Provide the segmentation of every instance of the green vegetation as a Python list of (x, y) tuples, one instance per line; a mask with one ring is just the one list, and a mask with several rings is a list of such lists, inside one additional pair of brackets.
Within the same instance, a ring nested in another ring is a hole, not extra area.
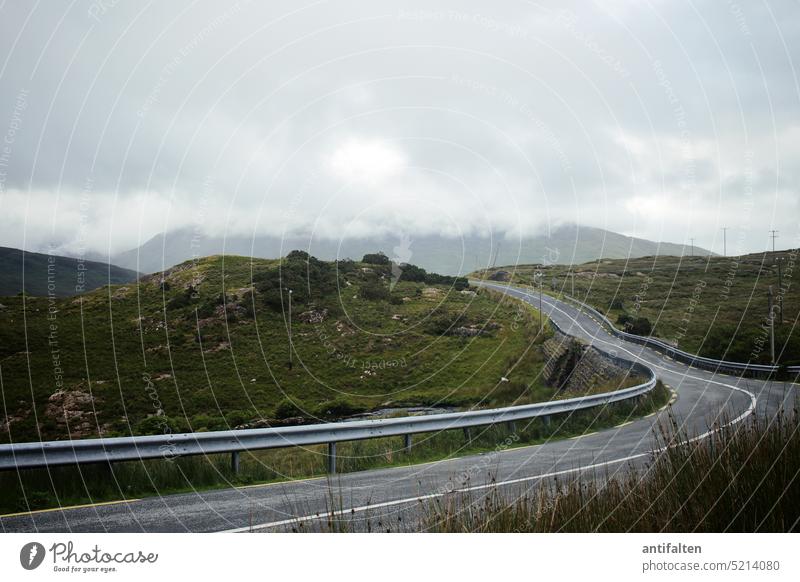
[(693, 442), (673, 426), (666, 429), (658, 436), (656, 447), (671, 445), (646, 469), (625, 471), (623, 476), (585, 475), (572, 479), (543, 483), (537, 492), (509, 498), (509, 493), (494, 489), (479, 498), (468, 494), (458, 495), (430, 504), (423, 530), (440, 532), (796, 532), (800, 523), (800, 424), (796, 410), (771, 419), (753, 418), (739, 425), (724, 428), (705, 439)]
[[(0, 379), (4, 401), (0, 425), (0, 442), (140, 434), (153, 434), (334, 420), (357, 412), (411, 406), (471, 407), (534, 402), (554, 397), (555, 389), (545, 386), (540, 376), (544, 358), (532, 309), (510, 299), (495, 300), (485, 291), (458, 290), (452, 277), (446, 285), (405, 280), (406, 265), (393, 273), (393, 266), (349, 261), (323, 262), (296, 250), (280, 261), (230, 256), (209, 257), (185, 263), (132, 284), (116, 285), (67, 299), (24, 297), (2, 298), (0, 310)], [(289, 351), (288, 289), (292, 289), (292, 355)]]
[(85, 261), (61, 256), (27, 252), (12, 248), (0, 247), (0, 297), (18, 295), (24, 291), (27, 295), (65, 297), (96, 289), (104, 285), (129, 283), (136, 280), (139, 274), (135, 271), (96, 261)]
[[(776, 360), (785, 365), (800, 365), (800, 336), (795, 330), (800, 312), (800, 286), (794, 283), (797, 251), (781, 251), (736, 257), (647, 257), (632, 259), (601, 260), (574, 266), (552, 265), (547, 266), (531, 265), (501, 268), (511, 273), (513, 284), (532, 285), (537, 271), (541, 271), (546, 292), (572, 294), (573, 278), (575, 297), (592, 305), (605, 314), (622, 329), (641, 335), (651, 334), (676, 345), (683, 350), (709, 357), (745, 362), (770, 363), (768, 320), (768, 289), (772, 285), (776, 309), (775, 330)], [(781, 324), (780, 305), (783, 313)]]
[[(229, 455), (119, 463), (111, 466), (58, 467), (48, 470), (33, 470), (0, 473), (0, 514), (85, 503), (135, 498), (151, 495), (223, 487), (248, 485), (325, 475), (326, 453), (325, 445), (242, 453), (239, 474), (232, 474)], [(656, 389), (640, 403), (622, 402), (607, 407), (554, 417), (549, 425), (537, 420), (516, 423), (516, 434), (504, 425), (472, 429), (471, 441), (466, 441), (462, 430), (415, 435), (411, 453), (404, 452), (402, 438), (384, 438), (338, 444), (337, 450), (337, 470), (342, 473), (380, 467), (406, 465), (507, 448), (536, 444), (559, 438), (566, 438), (610, 427), (656, 410), (665, 405), (671, 394), (659, 382)]]

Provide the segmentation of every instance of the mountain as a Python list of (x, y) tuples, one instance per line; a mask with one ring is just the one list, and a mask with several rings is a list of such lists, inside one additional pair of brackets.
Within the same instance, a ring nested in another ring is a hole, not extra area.
[(25, 292), (30, 295), (64, 297), (92, 290), (107, 284), (118, 284), (132, 282), (138, 279), (139, 273), (107, 263), (92, 261), (84, 261), (75, 258), (39, 253), (25, 252), (15, 248), (0, 247), (0, 296), (12, 296), (23, 292), (23, 280)]
[[(243, 237), (209, 237), (187, 229), (157, 235), (139, 247), (112, 257), (111, 263), (146, 273), (158, 272), (189, 259), (218, 254), (251, 256), (257, 258), (274, 258), (286, 255), (292, 249), (302, 249), (323, 260), (346, 258), (360, 259), (366, 253), (381, 251), (398, 262), (412, 262), (430, 271), (451, 275), (461, 275), (492, 264), (501, 265), (540, 263), (577, 264), (602, 258), (612, 259), (658, 255), (689, 255), (690, 247), (680, 244), (662, 243), (631, 237), (597, 228), (574, 225), (564, 225), (549, 232), (520, 239), (494, 238), (472, 235), (461, 238), (438, 236), (407, 237), (400, 231), (396, 235), (330, 241), (305, 237), (282, 238), (273, 236)], [(695, 246), (694, 255), (710, 255), (708, 251)]]

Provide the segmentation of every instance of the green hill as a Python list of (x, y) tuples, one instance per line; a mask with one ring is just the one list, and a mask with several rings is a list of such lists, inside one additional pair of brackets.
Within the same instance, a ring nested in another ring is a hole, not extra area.
[[(800, 335), (796, 333), (800, 310), (800, 287), (794, 281), (798, 250), (790, 250), (733, 257), (685, 257), (665, 256), (595, 261), (571, 267), (562, 265), (546, 266), (528, 265), (502, 268), (515, 283), (533, 285), (536, 270), (542, 271), (545, 288), (549, 291), (572, 293), (574, 274), (574, 295), (603, 312), (620, 327), (641, 335), (651, 334), (674, 344), (683, 350), (709, 357), (746, 362), (769, 363), (768, 288), (773, 287), (775, 307), (775, 349), (777, 362), (789, 365), (800, 364)], [(476, 272), (477, 277), (495, 272)]]
[[(463, 288), (466, 281), (432, 275), (408, 265), (393, 273), (392, 265), (346, 261), (324, 263), (297, 250), (281, 261), (219, 255), (189, 262), (131, 284), (116, 285), (69, 298), (4, 297), (0, 315), (0, 364), (7, 417), (0, 419), (0, 441), (156, 433), (333, 420), (366, 411), (414, 406), (458, 407), (532, 402), (551, 397), (554, 392), (539, 379), (542, 359), (533, 312), (519, 303)], [(291, 327), (294, 347), (290, 364), (288, 345), (288, 287), (292, 289)]]
[(38, 253), (24, 252), (18, 249), (0, 247), (0, 297), (15, 295), (25, 291), (28, 295), (65, 297), (92, 290), (110, 284), (128, 283), (136, 280), (139, 274), (135, 271), (100, 262), (79, 260), (74, 258)]

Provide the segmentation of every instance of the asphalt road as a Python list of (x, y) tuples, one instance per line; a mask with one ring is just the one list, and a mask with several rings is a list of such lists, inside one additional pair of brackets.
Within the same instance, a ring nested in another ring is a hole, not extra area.
[[(162, 496), (133, 501), (53, 510), (0, 518), (0, 530), (12, 532), (179, 532), (314, 530), (329, 528), (327, 521), (347, 522), (348, 528), (371, 531), (403, 531), (416, 529), (419, 516), (429, 504), (436, 503), (455, 490), (467, 491), (470, 498), (480, 499), (481, 492), (497, 486), (513, 497), (539, 485), (543, 478), (565, 480), (584, 471), (607, 476), (649, 461), (653, 443), (653, 428), (668, 412), (664, 411), (617, 427), (577, 438), (406, 467), (386, 468), (300, 481)], [(569, 304), (544, 296), (544, 311), (566, 332), (620, 356), (645, 363), (655, 369), (660, 379), (679, 394), (672, 408), (672, 414), (690, 434), (702, 435), (716, 422), (742, 421), (752, 410), (770, 414), (794, 397), (792, 384), (738, 378), (692, 368), (666, 358), (648, 348), (626, 343), (605, 332), (600, 324)], [(507, 292), (538, 307), (538, 298), (516, 288)]]

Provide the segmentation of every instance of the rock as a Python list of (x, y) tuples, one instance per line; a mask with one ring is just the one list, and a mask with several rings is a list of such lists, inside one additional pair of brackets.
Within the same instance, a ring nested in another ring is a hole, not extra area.
[(14, 414), (10, 414), (0, 420), (0, 434), (10, 432), (11, 426), (15, 423), (20, 422), (24, 420), (29, 416), (30, 412), (24, 409), (20, 409)]
[(466, 327), (462, 326), (451, 329), (448, 335), (451, 335), (461, 337), (475, 337), (486, 333), (482, 330), (474, 326)]
[(438, 288), (429, 287), (422, 290), (422, 296), (426, 298), (436, 298), (440, 296), (441, 292)]
[(124, 286), (117, 289), (112, 296), (112, 298), (116, 300), (120, 300), (126, 298), (130, 289), (129, 287), (124, 287)]
[(215, 346), (204, 350), (204, 353), (214, 353), (225, 350), (229, 349), (230, 345), (227, 341), (223, 341)]
[(298, 318), (301, 322), (305, 323), (316, 324), (322, 323), (328, 315), (328, 310), (324, 309), (318, 310), (319, 309), (314, 309), (299, 314)]
[(500, 281), (504, 282), (510, 280), (510, 272), (503, 270), (497, 270), (488, 277), (490, 281)]
[(473, 297), (477, 296), (477, 293), (473, 291), (469, 290), (462, 290), (460, 291), (461, 295), (463, 295)]
[(337, 320), (335, 323), (335, 328), (342, 336), (351, 335), (355, 333), (353, 329), (345, 323)]
[(45, 416), (55, 422), (61, 427), (68, 429), (70, 438), (80, 438), (97, 434), (97, 423), (94, 410), (95, 406), (99, 403), (99, 399), (93, 398), (91, 394), (78, 390), (58, 391), (50, 396), (44, 412)]

